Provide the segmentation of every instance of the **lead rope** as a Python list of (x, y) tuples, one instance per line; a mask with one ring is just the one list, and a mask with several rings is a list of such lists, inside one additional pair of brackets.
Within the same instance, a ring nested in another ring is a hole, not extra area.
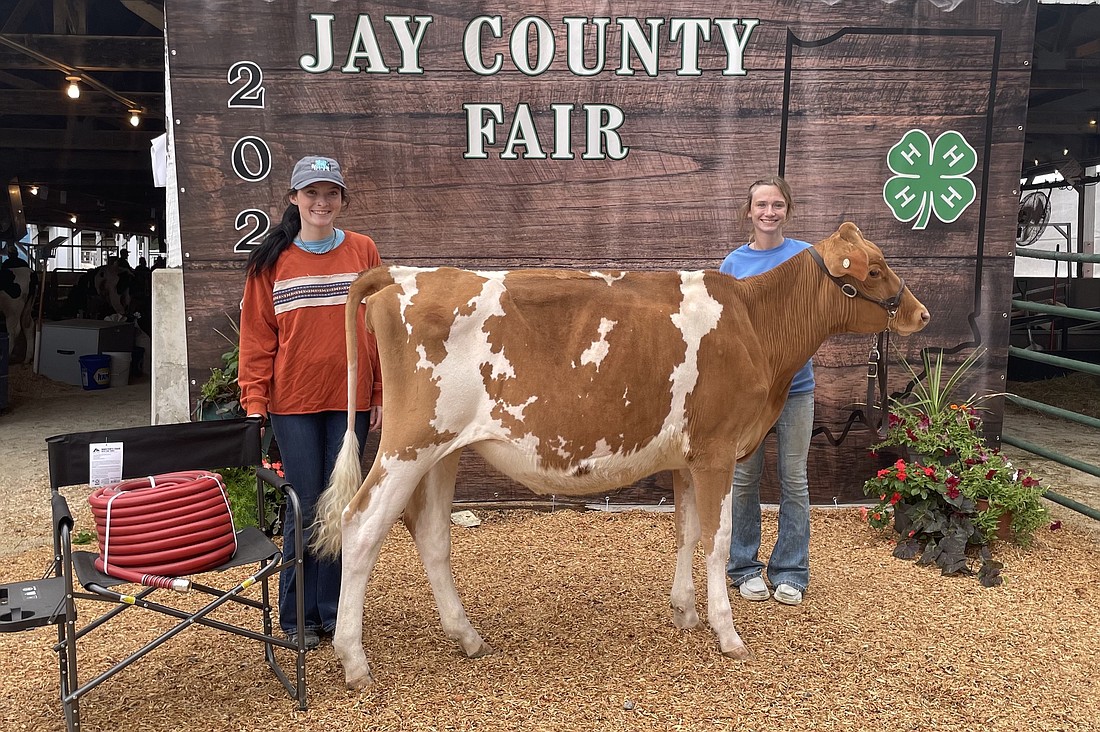
[(866, 423), (878, 440), (884, 440), (887, 435), (889, 407), (888, 398), (888, 359), (886, 355), (889, 350), (889, 330), (882, 330), (877, 335), (877, 339), (872, 344), (868, 359), (866, 410)]

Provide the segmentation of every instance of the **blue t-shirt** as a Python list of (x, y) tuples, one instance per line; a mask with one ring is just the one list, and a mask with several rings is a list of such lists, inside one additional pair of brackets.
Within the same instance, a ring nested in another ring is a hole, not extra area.
[[(778, 266), (812, 245), (807, 242), (786, 237), (779, 246), (768, 250), (756, 250), (745, 244), (730, 253), (722, 262), (719, 271), (739, 279), (743, 279), (766, 272)], [(789, 393), (794, 394), (813, 392), (815, 385), (811, 359), (794, 375)]]
[(343, 241), (346, 233), (342, 230), (334, 227), (333, 235), (324, 239), (315, 241), (306, 241), (301, 239), (300, 236), (294, 239), (294, 244), (305, 251), (315, 254), (324, 254), (338, 247)]

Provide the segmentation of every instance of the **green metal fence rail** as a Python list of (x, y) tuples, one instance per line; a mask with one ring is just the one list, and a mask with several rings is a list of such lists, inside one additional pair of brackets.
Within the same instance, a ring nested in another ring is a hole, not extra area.
[(1100, 312), (1065, 306), (1056, 306), (1040, 303), (1013, 299), (1011, 303), (1014, 308), (1022, 310), (1089, 321), (1100, 322)]
[[(1081, 461), (1056, 451), (1010, 435), (1002, 434), (1002, 443), (1007, 444), (1087, 474), (1100, 477), (1100, 466)], [(1100, 376), (1100, 365), (1092, 363), (1010, 346), (1008, 350), (1008, 356)], [(1100, 420), (1092, 417), (1007, 393), (1006, 400), (1027, 409), (1073, 422), (1092, 429), (1100, 430)], [(1013, 299), (1012, 308), (1025, 311), (1092, 322), (1100, 322), (1100, 313), (1094, 311)], [(1016, 251), (1017, 256), (1039, 259), (1093, 263), (1100, 263), (1100, 254), (1083, 254), (1041, 251), (1031, 251), (1017, 246)], [(1100, 521), (1100, 509), (1086, 505), (1048, 489), (1044, 494), (1045, 498)]]
[(1085, 254), (1066, 252), (1054, 252), (1037, 250), (1033, 251), (1018, 247), (1016, 249), (1016, 256), (1020, 256), (1028, 258), (1051, 260), (1080, 262), (1083, 263), (1100, 263), (1100, 254)]

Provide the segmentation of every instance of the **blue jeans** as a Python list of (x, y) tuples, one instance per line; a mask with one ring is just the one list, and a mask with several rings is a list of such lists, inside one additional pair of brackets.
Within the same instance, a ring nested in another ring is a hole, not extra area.
[[(339, 560), (320, 560), (309, 548), (317, 500), (326, 487), (342, 443), (347, 424), (347, 412), (328, 411), (319, 413), (287, 415), (270, 414), (282, 459), (285, 476), (297, 494), (301, 505), (305, 547), (303, 560), (304, 602), (304, 628), (330, 633), (335, 627), (340, 589), (341, 567)], [(297, 591), (294, 565), (282, 571), (280, 577), (279, 620), (281, 628), (288, 633), (297, 631)], [(288, 560), (293, 557), (295, 530), (293, 517), (288, 508), (283, 529), (283, 559)], [(358, 412), (356, 416), (356, 432), (361, 454), (368, 429), (368, 412)]]
[[(789, 394), (782, 412), (776, 424), (778, 473), (780, 482), (779, 522), (777, 540), (768, 560), (767, 575), (773, 586), (785, 583), (803, 591), (809, 586), (809, 569), (810, 507), (807, 474), (807, 460), (814, 419), (814, 393)], [(759, 489), (764, 459), (764, 444), (757, 451), (737, 464), (733, 484), (732, 511), (732, 532), (727, 575), (735, 586), (762, 574), (765, 565), (758, 558), (761, 539), (761, 514)]]

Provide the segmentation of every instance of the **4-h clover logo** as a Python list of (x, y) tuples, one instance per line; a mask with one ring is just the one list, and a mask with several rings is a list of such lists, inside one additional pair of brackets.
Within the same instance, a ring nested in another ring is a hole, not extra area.
[(887, 157), (888, 166), (895, 175), (886, 182), (883, 188), (884, 200), (899, 221), (906, 222), (916, 219), (912, 229), (923, 231), (933, 213), (943, 223), (953, 223), (976, 198), (976, 186), (967, 176), (977, 164), (977, 153), (958, 131), (943, 132), (933, 143), (927, 133), (919, 129), (911, 129), (890, 150)]

